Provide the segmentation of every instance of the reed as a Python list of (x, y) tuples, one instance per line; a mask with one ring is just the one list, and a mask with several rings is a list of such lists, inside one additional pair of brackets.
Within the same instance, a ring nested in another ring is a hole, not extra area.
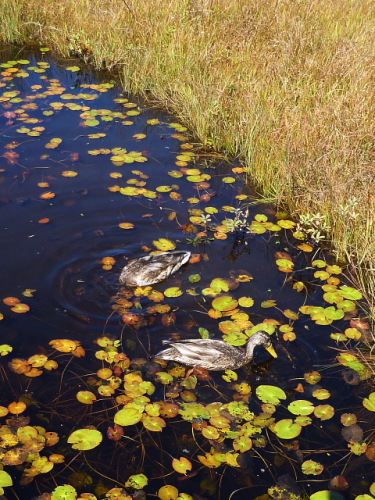
[(66, 55), (79, 54), (100, 68), (105, 67), (120, 74), (125, 90), (150, 96), (178, 115), (202, 143), (242, 159), (251, 180), (256, 183), (262, 196), (288, 206), (293, 215), (318, 213), (326, 216), (330, 239), (339, 260), (349, 263), (356, 280), (367, 293), (370, 308), (375, 312), (375, 182), (373, 118), (374, 114), (374, 46), (373, 42), (375, 5), (372, 0), (152, 0), (3, 0), (4, 7), (0, 22), (3, 41), (22, 42), (35, 39)]

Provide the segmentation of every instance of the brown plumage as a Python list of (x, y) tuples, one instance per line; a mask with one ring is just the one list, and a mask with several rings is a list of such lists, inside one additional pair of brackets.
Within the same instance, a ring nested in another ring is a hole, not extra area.
[(224, 341), (211, 339), (193, 339), (174, 341), (163, 341), (170, 346), (170, 347), (156, 354), (154, 357), (158, 359), (176, 361), (189, 366), (206, 368), (207, 370), (216, 371), (231, 369), (237, 369), (252, 361), (256, 346), (262, 346), (269, 351), (272, 356), (278, 357), (272, 345), (271, 337), (264, 331), (258, 331), (251, 336), (247, 343), (245, 352), (231, 345)]
[(132, 260), (124, 267), (119, 278), (120, 283), (129, 286), (145, 286), (157, 283), (168, 277), (179, 269), (184, 264), (189, 260), (191, 253), (187, 251), (174, 251), (170, 252), (163, 252), (158, 254), (145, 256), (138, 259)]

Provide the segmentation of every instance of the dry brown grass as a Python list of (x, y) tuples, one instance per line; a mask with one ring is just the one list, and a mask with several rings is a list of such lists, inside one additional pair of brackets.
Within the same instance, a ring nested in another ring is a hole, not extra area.
[(374, 113), (374, 23), (375, 3), (371, 0), (138, 0), (3, 0), (2, 37), (7, 41), (40, 40), (67, 55), (74, 53), (87, 56), (96, 66), (114, 69), (120, 73), (124, 87), (132, 92), (149, 93), (178, 115), (196, 134), (200, 141), (242, 159), (264, 196), (289, 206), (294, 214), (325, 214), (330, 226), (330, 236), (339, 259), (350, 261), (355, 280), (362, 286), (374, 311), (375, 273), (375, 182), (373, 117)]

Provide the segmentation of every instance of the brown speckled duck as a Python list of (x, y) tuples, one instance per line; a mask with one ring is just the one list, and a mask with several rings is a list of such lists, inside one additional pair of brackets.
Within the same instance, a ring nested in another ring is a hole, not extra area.
[(158, 254), (145, 256), (138, 259), (132, 260), (124, 267), (119, 278), (119, 282), (127, 286), (145, 286), (157, 283), (168, 277), (179, 269), (184, 264), (188, 261), (192, 253), (188, 251), (172, 251), (170, 252), (163, 252)]
[(237, 369), (252, 361), (256, 346), (263, 346), (274, 357), (278, 357), (272, 345), (272, 341), (270, 335), (261, 330), (253, 334), (248, 341), (245, 352), (231, 345), (224, 341), (211, 339), (193, 339), (174, 341), (166, 341), (162, 342), (171, 346), (153, 356), (157, 359), (172, 361), (176, 361), (189, 366), (203, 368), (213, 371), (218, 371), (230, 369)]

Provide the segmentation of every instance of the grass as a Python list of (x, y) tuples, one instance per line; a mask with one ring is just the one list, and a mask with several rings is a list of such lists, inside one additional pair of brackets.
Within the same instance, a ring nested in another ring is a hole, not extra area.
[(241, 159), (264, 197), (287, 206), (296, 218), (300, 214), (325, 214), (330, 231), (329, 235), (338, 259), (347, 262), (352, 277), (365, 293), (373, 318), (375, 314), (375, 178), (374, 153), (374, 45), (370, 42), (374, 37), (375, 4), (370, 0), (155, 0), (14, 0), (3, 0), (4, 8), (0, 21), (2, 41), (11, 42), (39, 41), (66, 55), (77, 54), (85, 57), (98, 68), (107, 68), (119, 73), (126, 90), (151, 96), (176, 114), (196, 135), (202, 143)]

